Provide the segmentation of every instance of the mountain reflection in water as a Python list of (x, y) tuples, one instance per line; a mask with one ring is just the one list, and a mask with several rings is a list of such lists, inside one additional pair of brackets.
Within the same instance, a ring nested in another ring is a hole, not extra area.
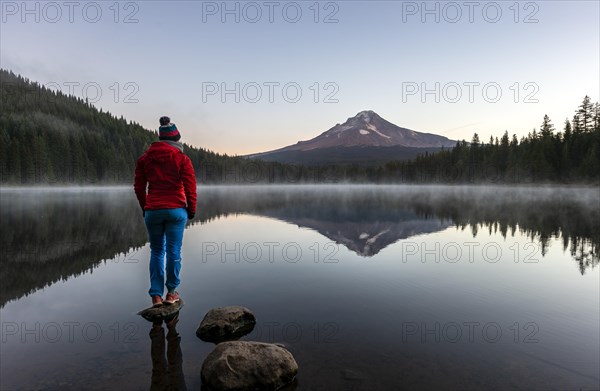
[[(549, 187), (545, 188), (445, 186), (369, 186), (341, 185), (301, 186), (200, 186), (197, 218), (187, 224), (209, 224), (214, 219), (239, 214), (247, 214), (268, 217), (313, 230), (364, 257), (372, 257), (393, 243), (416, 235), (437, 232), (453, 226), (471, 230), (475, 239), (480, 229), (501, 233), (505, 237), (519, 231), (539, 243), (544, 256), (550, 238), (561, 238), (564, 248), (577, 263), (581, 274), (599, 263), (600, 231), (600, 197), (598, 188)], [(127, 261), (127, 253), (146, 244), (147, 238), (140, 210), (132, 190), (128, 188), (74, 188), (38, 190), (24, 189), (3, 189), (0, 204), (0, 216), (3, 226), (0, 237), (3, 259), (0, 263), (0, 306), (51, 284), (91, 270), (107, 260)]]

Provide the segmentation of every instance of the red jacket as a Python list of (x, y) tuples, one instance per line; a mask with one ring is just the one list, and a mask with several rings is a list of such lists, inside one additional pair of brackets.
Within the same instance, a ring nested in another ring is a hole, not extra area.
[[(160, 141), (152, 143), (148, 150), (137, 160), (134, 183), (134, 190), (140, 205), (145, 210), (168, 209), (185, 207), (189, 213), (195, 214), (197, 198), (195, 172), (190, 159), (173, 143)], [(148, 183), (148, 193), (145, 192)]]

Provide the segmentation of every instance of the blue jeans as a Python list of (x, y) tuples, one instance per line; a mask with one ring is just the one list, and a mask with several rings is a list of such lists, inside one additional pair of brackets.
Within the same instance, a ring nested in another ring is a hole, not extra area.
[[(187, 220), (187, 212), (185, 208), (176, 208), (174, 209), (146, 210), (144, 219), (147, 228), (151, 252), (149, 267), (150, 275), (150, 288), (149, 292), (150, 296), (162, 296), (164, 292), (165, 284), (168, 290), (173, 292), (180, 282), (179, 276), (181, 267), (181, 258), (180, 254), (182, 243), (184, 230)], [(165, 282), (165, 250), (166, 252), (166, 285)]]

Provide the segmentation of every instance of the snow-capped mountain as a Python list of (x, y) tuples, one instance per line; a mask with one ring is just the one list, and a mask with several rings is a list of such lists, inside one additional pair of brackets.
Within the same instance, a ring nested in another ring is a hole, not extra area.
[(445, 137), (433, 134), (419, 132), (409, 129), (403, 128), (391, 123), (372, 111), (361, 111), (356, 116), (348, 118), (343, 124), (338, 124), (314, 138), (272, 151), (249, 155), (247, 157), (273, 161), (304, 163), (340, 163), (362, 161), (399, 160), (410, 159), (421, 153), (436, 151), (443, 147), (449, 148), (455, 146), (456, 142)]

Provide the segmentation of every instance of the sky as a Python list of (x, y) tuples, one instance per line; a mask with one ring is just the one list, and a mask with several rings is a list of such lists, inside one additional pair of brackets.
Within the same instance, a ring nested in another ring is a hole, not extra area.
[(372, 110), (396, 125), (422, 132), (439, 134), (454, 140), (470, 140), (476, 131), (483, 141), (507, 131), (520, 137), (539, 127), (546, 113), (560, 131), (566, 118), (571, 118), (586, 94), (595, 102), (600, 100), (600, 1), (283, 1), (70, 1), (43, 2), (0, 1), (0, 66), (52, 88), (84, 98), (106, 111), (157, 130), (159, 116), (168, 115), (179, 128), (184, 142), (221, 153), (242, 155), (270, 150), (310, 139), (364, 110)]

